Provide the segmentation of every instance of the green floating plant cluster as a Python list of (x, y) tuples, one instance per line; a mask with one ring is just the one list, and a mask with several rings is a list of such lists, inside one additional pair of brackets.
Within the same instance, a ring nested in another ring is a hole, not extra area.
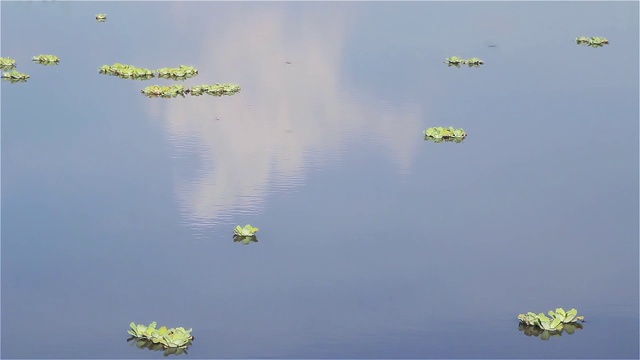
[[(156, 71), (145, 68), (139, 68), (132, 65), (118, 63), (111, 65), (104, 65), (99, 68), (99, 73), (119, 76), (123, 78), (128, 78), (142, 80), (147, 80), (155, 77)], [(177, 68), (162, 68), (157, 70), (158, 77), (177, 80), (182, 80), (196, 76), (198, 74), (198, 70), (192, 66), (181, 65)]]
[(194, 77), (198, 74), (198, 70), (192, 66), (181, 65), (177, 68), (162, 68), (157, 70), (158, 77), (177, 80), (182, 80)]
[(12, 70), (12, 71), (2, 73), (2, 77), (3, 79), (11, 82), (11, 83), (22, 82), (26, 82), (26, 80), (30, 78), (30, 75), (23, 73), (21, 73), (16, 70)]
[(518, 318), (521, 324), (532, 326), (536, 326), (543, 330), (554, 332), (555, 331), (562, 331), (565, 324), (575, 323), (578, 321), (584, 322), (584, 316), (577, 316), (577, 311), (575, 308), (565, 312), (563, 308), (557, 308), (555, 312), (551, 311), (548, 312), (549, 318), (543, 313), (536, 314), (532, 312), (528, 312), (527, 314), (519, 314)]
[(60, 60), (57, 56), (53, 55), (48, 55), (40, 54), (42, 55), (35, 56), (31, 59), (35, 62), (46, 65), (56, 65), (58, 64)]
[(451, 141), (459, 143), (465, 139), (467, 135), (465, 131), (461, 127), (460, 129), (456, 129), (452, 127), (431, 127), (424, 131), (425, 139), (435, 141), (433, 142)]
[(0, 69), (3, 70), (9, 70), (15, 68), (16, 61), (13, 59), (9, 57), (0, 57)]
[(182, 85), (162, 86), (154, 85), (152, 86), (148, 86), (141, 91), (144, 95), (150, 98), (156, 97), (169, 98), (174, 98), (179, 95), (184, 97), (188, 89)]
[(454, 66), (460, 68), (461, 65), (467, 65), (470, 67), (478, 67), (483, 64), (484, 64), (484, 61), (478, 58), (473, 57), (473, 58), (468, 59), (464, 59), (456, 56), (452, 56), (452, 57), (445, 59), (444, 63), (446, 63), (449, 67)]
[(608, 39), (607, 39), (603, 37), (586, 37), (583, 36), (576, 38), (576, 43), (579, 45), (584, 45), (594, 47), (601, 47), (609, 43)]
[(252, 225), (248, 224), (243, 227), (239, 225), (235, 227), (234, 232), (234, 242), (240, 242), (245, 245), (246, 245), (252, 242), (258, 242), (257, 238), (255, 234), (258, 232), (259, 228), (251, 226)]
[(192, 329), (187, 330), (182, 327), (176, 328), (168, 328), (164, 326), (156, 329), (157, 323), (153, 322), (148, 326), (140, 324), (136, 324), (132, 322), (130, 325), (131, 329), (127, 332), (132, 336), (140, 340), (151, 342), (153, 344), (160, 344), (164, 348), (185, 348), (190, 345), (194, 337), (191, 334)]
[(116, 63), (112, 65), (104, 65), (99, 68), (99, 73), (118, 76), (122, 78), (127, 78), (143, 80), (149, 79), (154, 77), (154, 71), (149, 69), (143, 68), (139, 68), (132, 65), (123, 64), (119, 63)]
[(105, 22), (107, 18), (107, 14), (97, 14), (95, 17), (98, 22)]
[(235, 84), (217, 84), (215, 85), (205, 85), (195, 86), (189, 89), (181, 85), (161, 86), (156, 85), (147, 87), (140, 91), (144, 94), (144, 95), (151, 98), (155, 97), (170, 98), (176, 98), (178, 95), (183, 97), (187, 94), (194, 96), (199, 96), (205, 94), (215, 96), (232, 95), (240, 91), (240, 86)]
[(214, 96), (231, 95), (235, 94), (241, 90), (240, 86), (236, 84), (232, 84), (228, 83), (228, 84), (202, 85), (191, 87), (188, 92), (193, 96), (199, 96), (205, 94)]
[(252, 225), (248, 224), (243, 227), (239, 226), (238, 224), (234, 230), (234, 235), (241, 236), (255, 236), (255, 233), (259, 231), (259, 228), (251, 226)]

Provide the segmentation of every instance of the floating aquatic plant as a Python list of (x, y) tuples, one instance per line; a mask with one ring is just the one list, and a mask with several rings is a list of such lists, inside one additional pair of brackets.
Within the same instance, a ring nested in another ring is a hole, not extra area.
[(132, 65), (123, 64), (119, 63), (116, 63), (112, 65), (104, 65), (99, 68), (99, 73), (118, 76), (122, 78), (142, 80), (146, 80), (154, 77), (154, 71), (144, 68), (139, 68)]
[(474, 57), (474, 58), (467, 59), (466, 62), (469, 67), (478, 67), (483, 64), (484, 64), (483, 60)]
[(239, 226), (238, 224), (234, 230), (234, 234), (240, 236), (255, 236), (255, 233), (259, 231), (259, 228), (255, 227), (252, 227), (252, 226), (248, 224), (243, 227)]
[(231, 95), (235, 94), (241, 90), (240, 85), (230, 84), (225, 84), (205, 85), (195, 86), (189, 89), (189, 93), (194, 96), (199, 96), (205, 94), (215, 96)]
[(449, 67), (454, 66), (460, 68), (461, 65), (467, 65), (470, 67), (478, 67), (483, 64), (484, 64), (483, 60), (476, 58), (464, 59), (457, 56), (452, 56), (452, 57), (445, 59), (444, 63), (446, 63)]
[(34, 56), (32, 60), (41, 64), (48, 65), (56, 65), (58, 64), (60, 60), (57, 56), (53, 55), (46, 55), (40, 54), (42, 55)]
[(150, 98), (154, 97), (174, 98), (179, 95), (184, 97), (187, 90), (184, 86), (180, 85), (164, 86), (153, 85), (155, 86), (149, 86), (140, 91), (145, 95)]
[(215, 85), (205, 85), (195, 86), (189, 89), (181, 85), (163, 86), (153, 85), (155, 86), (149, 86), (141, 90), (144, 95), (151, 98), (155, 97), (170, 98), (174, 98), (179, 95), (185, 98), (185, 94), (189, 94), (193, 96), (199, 96), (205, 94), (215, 96), (232, 95), (240, 91), (240, 86), (233, 84), (217, 84)]
[(518, 319), (522, 324), (532, 326), (537, 326), (543, 330), (552, 331), (562, 331), (564, 325), (566, 324), (575, 323), (579, 321), (584, 322), (584, 316), (577, 316), (577, 309), (572, 309), (566, 312), (561, 308), (557, 308), (555, 312), (553, 311), (548, 312), (549, 317), (543, 313), (536, 314), (532, 312), (529, 312), (525, 314), (519, 314)]
[(182, 80), (194, 77), (198, 74), (198, 70), (192, 66), (181, 65), (177, 68), (162, 68), (157, 70), (158, 74), (158, 77), (177, 80)]
[(149, 341), (154, 344), (161, 344), (163, 348), (185, 348), (190, 344), (193, 337), (191, 334), (192, 329), (187, 330), (183, 327), (175, 328), (168, 328), (164, 326), (157, 328), (157, 323), (153, 322), (148, 326), (140, 324), (136, 324), (132, 322), (130, 325), (131, 329), (127, 331), (132, 337), (141, 340)]
[(258, 242), (257, 238), (255, 234), (260, 229), (252, 226), (248, 224), (243, 227), (239, 225), (234, 229), (234, 242), (240, 242), (245, 245), (246, 245), (252, 242)]
[(425, 139), (427, 140), (431, 140), (435, 142), (449, 141), (458, 142), (462, 142), (466, 138), (467, 134), (462, 128), (458, 129), (451, 127), (431, 127), (424, 131)]
[(105, 22), (107, 17), (107, 14), (97, 14), (95, 17), (98, 22)]
[(10, 71), (2, 73), (2, 78), (12, 83), (19, 82), (26, 82), (30, 77), (30, 75), (23, 73), (21, 73), (15, 70)]
[(0, 57), (0, 69), (3, 70), (9, 70), (15, 68), (15, 60), (9, 57)]
[(577, 38), (575, 40), (578, 45), (582, 45), (589, 46), (596, 48), (597, 47), (601, 47), (609, 43), (608, 39), (607, 39), (603, 37), (586, 37), (582, 36)]

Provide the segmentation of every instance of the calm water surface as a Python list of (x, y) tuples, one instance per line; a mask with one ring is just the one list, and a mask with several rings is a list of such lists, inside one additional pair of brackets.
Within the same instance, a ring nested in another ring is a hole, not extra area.
[[(162, 358), (162, 353), (138, 349), (125, 341), (129, 322), (191, 327), (196, 337), (187, 358), (638, 358), (638, 3), (423, 2), (419, 3), (41, 2), (2, 2), (2, 55), (17, 59), (18, 70), (32, 75), (27, 84), (2, 83), (2, 358)], [(173, 83), (169, 80), (132, 81), (97, 74), (98, 67), (119, 62), (154, 69), (183, 64), (197, 66), (200, 75), (184, 85), (233, 82), (243, 86), (237, 96), (149, 99), (138, 93), (144, 86)], [(545, 341), (518, 331), (518, 313), (544, 310), (576, 307), (587, 319), (583, 329)], [(470, 135), (462, 144), (426, 142), (421, 133), (430, 126), (462, 126)], [(259, 227), (259, 242), (244, 246), (231, 240), (233, 226), (248, 223)], [(441, 61), (452, 55), (483, 58), (481, 68), (448, 68)], [(572, 40), (580, 35), (609, 37), (611, 45), (596, 49), (576, 45)], [(41, 53), (59, 55), (61, 64), (50, 68), (34, 64), (29, 59)], [(107, 23), (95, 22), (96, 13), (108, 13)]]

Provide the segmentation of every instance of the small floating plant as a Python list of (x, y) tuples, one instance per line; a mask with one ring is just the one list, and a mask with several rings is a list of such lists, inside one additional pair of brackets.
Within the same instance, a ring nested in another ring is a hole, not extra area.
[(567, 334), (572, 334), (578, 329), (584, 328), (577, 322), (584, 322), (584, 316), (578, 316), (578, 311), (574, 308), (566, 312), (563, 308), (558, 308), (554, 311), (549, 311), (548, 316), (543, 313), (536, 314), (532, 312), (518, 315), (519, 322), (519, 330), (524, 332), (527, 336), (540, 336), (542, 340), (547, 340), (552, 336), (560, 336), (564, 330)]
[(194, 77), (198, 74), (198, 70), (192, 66), (181, 65), (177, 68), (162, 68), (157, 70), (158, 77), (176, 80), (182, 80)]
[(105, 22), (107, 18), (107, 14), (97, 14), (95, 17), (98, 22)]
[(234, 229), (234, 242), (241, 242), (244, 246), (252, 242), (258, 242), (256, 235), (256, 233), (260, 229), (252, 226), (248, 224), (243, 227), (239, 225)]
[(229, 96), (235, 94), (241, 90), (240, 85), (234, 84), (229, 83), (227, 84), (202, 85), (191, 87), (188, 92), (193, 96), (199, 96), (205, 94), (215, 96), (221, 96), (225, 95)]
[(13, 71), (4, 72), (2, 73), (2, 77), (3, 79), (11, 82), (11, 83), (22, 82), (26, 82), (30, 77), (30, 75), (23, 73), (21, 73), (16, 70), (11, 70)]
[(14, 68), (15, 68), (16, 61), (13, 59), (9, 57), (0, 57), (0, 70), (10, 70)]
[(548, 312), (549, 318), (543, 313), (536, 314), (532, 312), (528, 312), (527, 314), (519, 314), (518, 318), (521, 323), (532, 326), (537, 326), (543, 330), (552, 331), (561, 331), (565, 324), (574, 323), (579, 321), (584, 322), (584, 316), (578, 316), (575, 308), (565, 312), (563, 308), (557, 308), (555, 312), (551, 311)]
[(34, 56), (31, 61), (37, 62), (44, 65), (57, 65), (60, 61), (60, 60), (57, 56), (53, 55), (48, 55), (40, 54), (42, 55)]
[(199, 96), (205, 94), (215, 96), (232, 95), (240, 91), (240, 86), (235, 84), (218, 84), (214, 85), (205, 85), (195, 86), (189, 89), (181, 85), (164, 86), (152, 85), (154, 86), (149, 86), (141, 90), (141, 93), (150, 98), (160, 97), (165, 98), (174, 98), (178, 96), (185, 97), (186, 93), (193, 96)]
[(148, 326), (132, 323), (130, 325), (131, 329), (127, 331), (132, 337), (128, 340), (136, 339), (142, 342), (142, 346), (138, 347), (150, 347), (154, 344), (159, 344), (165, 349), (186, 349), (194, 338), (191, 334), (192, 329), (187, 330), (183, 327), (175, 328), (168, 328), (164, 326), (157, 328), (157, 323), (154, 321)]
[(586, 37), (582, 36), (575, 39), (575, 40), (578, 45), (583, 45), (593, 47), (595, 48), (604, 46), (605, 44), (609, 44), (609, 40), (603, 37)]
[(463, 141), (467, 136), (466, 132), (462, 128), (458, 129), (451, 127), (431, 127), (424, 131), (425, 140), (430, 140), (436, 142), (441, 142), (445, 141), (450, 142), (455, 142), (459, 143)]
[(111, 65), (104, 65), (99, 68), (99, 73), (103, 74), (119, 76), (119, 77), (129, 79), (143, 80), (147, 80), (154, 77), (155, 72), (149, 69), (136, 67), (136, 66), (118, 63)]
[(484, 64), (484, 61), (478, 58), (473, 57), (473, 58), (468, 59), (464, 59), (457, 56), (452, 56), (452, 57), (445, 59), (444, 63), (445, 63), (449, 66), (447, 67), (455, 66), (459, 68), (463, 65), (467, 65), (470, 67), (478, 67), (483, 64)]

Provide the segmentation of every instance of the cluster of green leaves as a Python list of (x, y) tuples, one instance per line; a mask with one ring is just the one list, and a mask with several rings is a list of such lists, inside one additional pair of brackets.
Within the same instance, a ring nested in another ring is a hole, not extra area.
[(536, 314), (532, 312), (528, 312), (527, 314), (519, 314), (518, 319), (523, 325), (536, 326), (543, 330), (552, 331), (562, 331), (564, 324), (576, 323), (578, 321), (584, 321), (584, 316), (577, 316), (577, 311), (575, 308), (565, 312), (563, 308), (557, 308), (555, 312), (551, 310), (548, 312), (549, 318), (543, 313)]
[(185, 348), (190, 344), (193, 337), (191, 334), (192, 329), (187, 330), (182, 327), (176, 328), (168, 328), (164, 326), (157, 328), (157, 323), (153, 322), (148, 326), (140, 324), (136, 324), (132, 322), (130, 325), (131, 329), (127, 331), (130, 335), (137, 339), (149, 341), (154, 344), (161, 344), (165, 348)]
[(252, 225), (248, 224), (243, 227), (237, 225), (234, 230), (234, 242), (240, 242), (245, 245), (246, 245), (252, 242), (258, 242), (256, 235), (256, 232), (258, 232), (259, 228), (251, 226)]
[(50, 65), (56, 65), (58, 64), (60, 60), (57, 56), (53, 55), (48, 55), (40, 54), (42, 55), (34, 56), (32, 59), (33, 61), (38, 62), (41, 64)]
[(16, 70), (12, 70), (12, 71), (2, 73), (2, 78), (11, 82), (11, 83), (20, 82), (26, 82), (26, 80), (30, 78), (30, 75), (23, 73), (21, 73)]
[(181, 65), (177, 68), (162, 68), (157, 70), (159, 77), (164, 78), (178, 80), (182, 80), (194, 77), (198, 74), (198, 70), (192, 66)]
[(539, 337), (543, 340), (548, 340), (552, 337), (560, 337), (564, 331), (565, 332), (570, 335), (574, 334), (576, 330), (580, 330), (583, 329), (583, 325), (579, 323), (573, 323), (563, 324), (563, 331), (555, 331), (544, 330), (540, 327), (531, 325), (527, 325), (522, 322), (518, 326), (518, 330), (522, 332), (527, 336), (532, 336)]
[(153, 85), (154, 86), (149, 86), (140, 91), (145, 95), (150, 98), (156, 97), (169, 98), (174, 98), (179, 95), (185, 98), (185, 93), (189, 90), (182, 85), (163, 86)]
[(155, 97), (170, 98), (174, 98), (179, 95), (185, 98), (185, 94), (189, 94), (193, 96), (199, 96), (205, 94), (215, 96), (232, 95), (240, 91), (240, 86), (233, 84), (218, 84), (214, 85), (205, 85), (195, 86), (189, 89), (181, 85), (163, 86), (154, 85), (144, 88), (141, 92), (146, 96), (151, 98)]
[(231, 95), (235, 94), (241, 90), (240, 86), (236, 84), (232, 84), (225, 84), (205, 85), (195, 86), (189, 89), (189, 93), (193, 96), (199, 96), (205, 94), (214, 96)]
[(444, 63), (446, 63), (449, 67), (454, 66), (460, 68), (461, 65), (467, 65), (470, 67), (478, 67), (483, 64), (484, 64), (484, 61), (478, 58), (473, 57), (473, 58), (468, 59), (464, 59), (456, 56), (452, 56), (452, 57), (445, 59)]
[(234, 235), (241, 236), (255, 236), (255, 233), (259, 231), (259, 228), (251, 226), (252, 225), (248, 224), (243, 227), (239, 226), (238, 224), (234, 230)]
[(15, 68), (15, 60), (9, 57), (0, 57), (0, 69), (3, 70), (9, 70)]
[(601, 47), (609, 43), (608, 39), (607, 39), (603, 37), (586, 37), (583, 36), (576, 38), (576, 43), (580, 45), (584, 45), (594, 47)]
[(139, 68), (132, 65), (123, 64), (119, 63), (116, 63), (112, 65), (104, 65), (98, 69), (101, 74), (115, 75), (124, 78), (128, 78), (142, 80), (146, 80), (154, 77), (154, 71), (144, 68)]
[(107, 17), (107, 15), (105, 14), (97, 14), (96, 17), (95, 17), (98, 22), (105, 22)]
[(459, 143), (465, 139), (467, 135), (465, 131), (461, 127), (460, 129), (456, 129), (452, 127), (431, 127), (424, 131), (425, 139), (435, 141), (433, 142), (451, 141)]

